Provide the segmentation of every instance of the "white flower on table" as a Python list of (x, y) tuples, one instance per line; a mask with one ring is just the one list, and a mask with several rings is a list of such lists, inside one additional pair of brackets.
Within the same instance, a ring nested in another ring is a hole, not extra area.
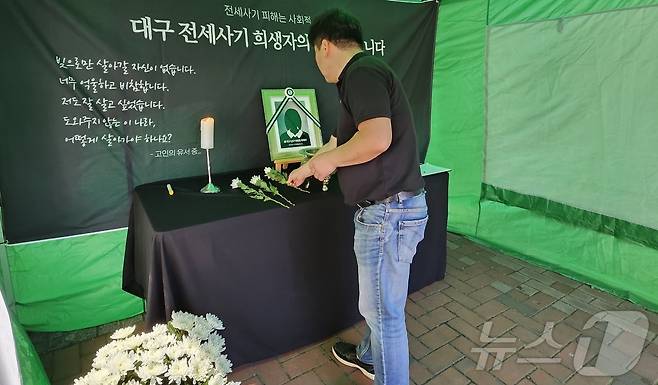
[(131, 335), (135, 330), (135, 326), (132, 326), (128, 327), (116, 330), (110, 337), (110, 338), (114, 340), (123, 339)]
[(301, 188), (300, 187), (296, 187), (288, 183), (288, 176), (280, 171), (273, 169), (267, 166), (264, 170), (266, 178), (267, 178), (275, 182), (295, 189), (301, 191), (305, 193), (309, 193), (309, 191)]
[(260, 176), (256, 175), (255, 175), (251, 177), (250, 182), (250, 183), (254, 185), (258, 185), (258, 183), (261, 179)]
[(291, 208), (286, 204), (281, 202), (275, 198), (269, 195), (265, 192), (269, 192), (276, 195), (280, 195), (271, 190), (265, 182), (261, 180), (259, 176), (255, 176), (251, 178), (251, 183), (257, 187), (255, 188), (251, 187), (245, 184), (238, 178), (236, 178), (232, 181), (231, 186), (234, 189), (241, 189), (248, 196), (253, 199), (264, 201), (270, 201), (274, 203), (278, 204), (286, 208)]

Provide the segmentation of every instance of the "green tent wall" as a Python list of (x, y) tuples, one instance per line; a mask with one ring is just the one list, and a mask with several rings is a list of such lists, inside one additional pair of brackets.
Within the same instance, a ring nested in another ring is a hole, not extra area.
[[(487, 51), (487, 38), (492, 28), (508, 25), (564, 19), (585, 15), (653, 7), (658, 4), (655, 0), (578, 1), (530, 0), (444, 0), (440, 9), (435, 62), (432, 139), (427, 161), (452, 168), (449, 208), (449, 229), (481, 242), (634, 301), (654, 310), (658, 308), (658, 250), (651, 246), (657, 238), (654, 229), (628, 230), (616, 220), (594, 213), (565, 206), (552, 211), (549, 201), (532, 203), (541, 199), (521, 194), (503, 200), (490, 186), (483, 184), (487, 117), (496, 117), (501, 111), (487, 110)], [(632, 128), (621, 124), (620, 131)], [(611, 229), (607, 222), (618, 226)], [(654, 39), (648, 32), (646, 38)], [(516, 60), (513, 54), (509, 60)], [(578, 212), (575, 219), (572, 212)]]

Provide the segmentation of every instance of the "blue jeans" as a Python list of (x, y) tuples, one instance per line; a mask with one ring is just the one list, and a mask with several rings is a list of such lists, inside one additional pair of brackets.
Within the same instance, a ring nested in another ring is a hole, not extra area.
[(367, 327), (366, 335), (357, 348), (357, 356), (362, 362), (374, 365), (375, 371), (375, 385), (407, 385), (409, 381), (409, 364), (408, 341), (405, 320), (405, 308), (410, 268), (418, 243), (423, 239), (428, 217), (425, 194), (418, 195), (399, 202), (382, 203), (358, 209), (354, 218), (355, 226), (354, 247), (358, 268), (359, 290), (359, 311), (366, 321)]

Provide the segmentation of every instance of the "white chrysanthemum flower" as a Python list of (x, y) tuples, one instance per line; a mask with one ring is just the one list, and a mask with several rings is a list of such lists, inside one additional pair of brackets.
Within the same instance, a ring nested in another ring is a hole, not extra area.
[(109, 380), (115, 380), (116, 384), (119, 380), (121, 376), (113, 375), (107, 370), (105, 369), (99, 369), (97, 370), (93, 370), (88, 373), (86, 377), (87, 383), (91, 385), (92, 384), (103, 384), (108, 383)]
[[(171, 324), (156, 325), (151, 332), (134, 335), (135, 326), (119, 330), (113, 334), (111, 342), (99, 349), (92, 365), (92, 369), (86, 376), (76, 379), (74, 385), (116, 385), (122, 378), (126, 385), (155, 385), (191, 383), (197, 385), (240, 385), (235, 382), (228, 382), (226, 375), (231, 372), (232, 363), (224, 353), (226, 348), (225, 339), (214, 331), (224, 329), (223, 322), (216, 316), (209, 313), (204, 316), (198, 316), (183, 312), (173, 312)], [(180, 333), (169, 332), (168, 325), (186, 332), (179, 342)], [(126, 373), (134, 373), (140, 379), (125, 380)]]
[(119, 351), (120, 351), (118, 341), (114, 341), (110, 343), (109, 344), (102, 347), (97, 351), (95, 358), (99, 359), (100, 360), (105, 360)]
[(212, 358), (214, 360), (221, 355), (221, 354), (225, 349), (225, 341), (223, 337), (214, 333), (210, 335), (207, 343), (203, 344), (202, 346), (206, 351)]
[(207, 313), (205, 317), (209, 325), (215, 330), (224, 330), (225, 328), (222, 321), (215, 315), (210, 313)]
[(154, 335), (152, 332), (150, 333), (143, 332), (134, 336), (133, 336), (136, 340), (140, 342), (140, 344), (149, 339), (153, 337)]
[(204, 322), (196, 322), (194, 327), (189, 332), (190, 336), (194, 337), (200, 340), (206, 340), (209, 338), (210, 334), (214, 329), (204, 320)]
[(183, 312), (173, 312), (171, 322), (172, 326), (179, 330), (188, 331), (194, 326), (196, 316), (189, 313)]
[(241, 385), (241, 383), (239, 382), (232, 381), (226, 384), (227, 385)]
[(168, 369), (166, 365), (161, 362), (150, 362), (148, 363), (144, 363), (138, 368), (136, 372), (142, 381), (148, 381), (150, 385), (161, 384), (163, 379), (160, 376), (165, 373)]
[(215, 361), (215, 355), (211, 347), (210, 347), (206, 344), (204, 344), (200, 347), (201, 353), (200, 357), (205, 357), (209, 359), (214, 363)]
[(131, 335), (135, 330), (135, 326), (128, 326), (130, 327), (123, 328), (115, 331), (110, 337), (110, 338), (114, 340), (123, 339)]
[(144, 340), (145, 339), (141, 336), (131, 336), (131, 337), (121, 340), (117, 341), (120, 342), (120, 343), (118, 347), (120, 351), (126, 351), (135, 350), (143, 344)]
[(235, 189), (239, 188), (239, 185), (241, 182), (239, 178), (236, 178), (232, 180), (231, 185), (232, 188)]
[(148, 339), (142, 343), (142, 346), (145, 350), (149, 350), (153, 351), (158, 350), (167, 346), (176, 338), (169, 335), (161, 335), (163, 336)]
[(116, 346), (117, 341), (111, 341), (111, 342), (106, 345), (105, 345), (99, 349), (96, 353), (96, 356), (107, 355), (112, 351), (114, 351)]
[(190, 357), (193, 360), (200, 358), (206, 357), (207, 356), (206, 354), (201, 347), (197, 347), (199, 348), (194, 348), (186, 351), (186, 355)]
[(169, 346), (165, 349), (166, 355), (172, 360), (174, 360), (183, 357), (186, 353), (186, 352), (184, 348), (181, 343), (177, 343)]
[(117, 374), (115, 374), (105, 378), (103, 382), (100, 384), (105, 385), (113, 385), (118, 384), (121, 379), (122, 376)]
[(208, 378), (213, 368), (212, 363), (210, 360), (203, 358), (199, 358), (190, 360), (190, 377), (198, 382), (205, 382)]
[(209, 339), (209, 342), (216, 346), (219, 350), (223, 351), (225, 347), (225, 338), (219, 334), (213, 333)]
[(123, 347), (125, 346), (124, 341), (126, 341), (122, 339), (120, 340), (116, 340), (113, 346), (113, 350), (108, 350), (105, 354), (106, 357), (110, 357), (118, 353), (127, 350)]
[(92, 362), (92, 369), (100, 369), (106, 365), (107, 360), (103, 357), (96, 356)]
[(232, 372), (232, 363), (225, 355), (221, 355), (215, 359), (215, 364), (218, 370), (223, 373), (228, 374)]
[(204, 316), (196, 316), (195, 319), (195, 325), (201, 325), (210, 327), (210, 326), (206, 317)]
[(92, 385), (88, 382), (87, 377), (88, 376), (82, 376), (84, 377), (80, 377), (76, 379), (75, 378), (73, 385)]
[(256, 185), (257, 185), (260, 180), (261, 180), (260, 176), (256, 175), (253, 175), (250, 181), (251, 184)]
[(135, 369), (135, 363), (137, 360), (137, 356), (132, 352), (123, 352), (116, 355), (107, 361), (106, 367), (109, 372), (113, 374), (117, 374), (121, 376), (126, 374), (127, 372)]
[(273, 170), (269, 167), (265, 167), (264, 170), (264, 172), (266, 175), (270, 173)]
[(200, 347), (201, 343), (200, 341), (196, 339), (189, 336), (184, 336), (180, 342), (179, 343), (185, 350), (189, 350), (194, 349)]
[(171, 334), (166, 334), (165, 336), (161, 337), (166, 343), (167, 341), (167, 346), (176, 345), (174, 344), (178, 343), (178, 340), (176, 336)]
[(159, 349), (147, 350), (143, 351), (139, 356), (139, 360), (144, 364), (155, 363), (162, 363), (164, 360), (166, 352), (166, 348), (157, 348)]
[(151, 332), (151, 336), (155, 336), (155, 337), (163, 335), (167, 333), (168, 331), (167, 325), (165, 324), (158, 324), (153, 327)]
[(190, 368), (187, 359), (179, 359), (171, 362), (170, 366), (166, 374), (166, 375), (169, 380), (169, 385), (174, 383), (179, 384), (184, 381), (185, 381), (187, 377), (190, 377)]
[(221, 375), (214, 375), (213, 378), (212, 376), (208, 382), (208, 385), (227, 385), (227, 380), (225, 376)]
[(108, 360), (109, 360), (116, 355), (122, 351), (121, 346), (117, 343), (122, 341), (113, 341), (113, 342), (105, 346), (98, 350), (96, 355), (92, 363), (92, 369), (101, 369), (106, 368)]

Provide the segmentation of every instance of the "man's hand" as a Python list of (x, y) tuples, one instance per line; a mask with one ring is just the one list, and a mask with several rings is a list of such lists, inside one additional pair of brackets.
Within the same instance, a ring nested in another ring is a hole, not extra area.
[(297, 187), (301, 185), (307, 178), (313, 176), (320, 181), (323, 181), (334, 172), (337, 168), (330, 155), (331, 151), (325, 153), (317, 154), (306, 163), (296, 169), (289, 175), (288, 184)]
[(337, 169), (336, 165), (331, 157), (332, 150), (327, 152), (321, 153), (314, 156), (307, 164), (310, 168), (313, 173), (313, 176), (320, 181), (322, 181), (333, 173)]
[(292, 171), (288, 179), (288, 184), (289, 184), (295, 187), (299, 187), (307, 178), (313, 175), (313, 170), (309, 167), (309, 163), (307, 163)]

